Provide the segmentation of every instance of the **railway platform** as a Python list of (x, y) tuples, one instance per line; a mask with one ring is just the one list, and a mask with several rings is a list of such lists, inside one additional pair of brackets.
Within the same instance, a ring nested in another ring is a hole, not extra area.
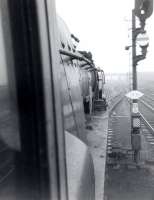
[(93, 158), (95, 174), (95, 199), (99, 200), (103, 200), (104, 194), (104, 189), (105, 175), (106, 155), (107, 136), (108, 128), (108, 112), (100, 111), (89, 117), (87, 117), (87, 129), (86, 129), (88, 144), (90, 150)]

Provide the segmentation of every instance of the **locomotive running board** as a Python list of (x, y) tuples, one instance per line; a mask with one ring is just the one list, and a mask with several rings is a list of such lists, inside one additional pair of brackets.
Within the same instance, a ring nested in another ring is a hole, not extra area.
[(95, 182), (94, 167), (92, 158), (87, 145), (84, 143), (79, 139), (73, 135), (66, 131), (65, 130), (66, 150), (66, 154), (67, 172), (68, 192), (69, 199), (72, 200), (86, 200), (95, 199)]

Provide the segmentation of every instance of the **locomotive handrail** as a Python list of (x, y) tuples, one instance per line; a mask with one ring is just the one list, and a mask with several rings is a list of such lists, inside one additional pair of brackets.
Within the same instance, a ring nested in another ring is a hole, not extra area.
[[(77, 59), (81, 61), (85, 61), (86, 63), (80, 66), (80, 67), (89, 71), (99, 71), (103, 73), (104, 75), (104, 71), (101, 69), (96, 69), (93, 63), (93, 62), (90, 61), (86, 58), (84, 56), (78, 55), (74, 53), (61, 49), (59, 50), (60, 54), (68, 56), (72, 58), (73, 59)], [(87, 64), (91, 66), (92, 67), (85, 67)]]
[(94, 64), (88, 60), (88, 59), (83, 56), (78, 55), (74, 53), (64, 50), (61, 49), (59, 50), (60, 54), (68, 56), (72, 58), (73, 59), (77, 59), (81, 61), (84, 61), (88, 64), (93, 68), (94, 68)]
[(91, 68), (87, 71), (97, 71), (97, 69), (95, 68)]

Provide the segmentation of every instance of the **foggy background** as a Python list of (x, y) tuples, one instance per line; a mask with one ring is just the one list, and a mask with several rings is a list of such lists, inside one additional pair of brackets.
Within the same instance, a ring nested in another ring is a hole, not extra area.
[[(105, 73), (113, 73), (126, 72), (130, 71), (131, 61), (131, 47), (129, 51), (125, 51), (125, 46), (130, 45), (131, 39), (131, 17), (132, 13), (131, 11), (134, 6), (134, 0), (124, 0), (112, 1), (98, 0), (94, 1), (84, 0), (57, 0), (56, 5), (58, 14), (62, 17), (65, 22), (70, 30), (70, 32), (77, 36), (80, 40), (79, 48), (83, 50), (91, 51), (93, 55), (96, 65), (104, 69)], [(144, 60), (139, 62), (138, 71), (154, 71), (154, 19), (154, 13), (146, 22), (146, 29), (150, 40), (148, 49), (147, 58)]]

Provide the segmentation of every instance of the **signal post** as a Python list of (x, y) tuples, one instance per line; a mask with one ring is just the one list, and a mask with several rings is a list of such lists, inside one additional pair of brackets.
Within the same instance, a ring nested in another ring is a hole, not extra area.
[[(131, 112), (131, 139), (132, 147), (134, 154), (134, 159), (135, 163), (139, 163), (139, 155), (141, 147), (141, 139), (140, 130), (141, 126), (140, 119), (140, 114), (138, 108), (138, 100), (143, 94), (138, 91), (137, 90), (137, 66), (138, 62), (146, 58), (147, 48), (149, 44), (148, 42), (148, 38), (146, 35), (145, 27), (145, 23), (146, 19), (152, 15), (153, 9), (153, 0), (135, 0), (135, 7), (132, 11), (132, 79), (133, 79), (132, 83), (132, 87), (133, 91), (132, 91), (128, 94), (126, 96), (132, 99)], [(137, 44), (140, 46), (141, 50), (141, 54), (137, 56), (136, 50)], [(137, 16), (140, 22), (140, 27), (136, 29), (136, 18)]]

